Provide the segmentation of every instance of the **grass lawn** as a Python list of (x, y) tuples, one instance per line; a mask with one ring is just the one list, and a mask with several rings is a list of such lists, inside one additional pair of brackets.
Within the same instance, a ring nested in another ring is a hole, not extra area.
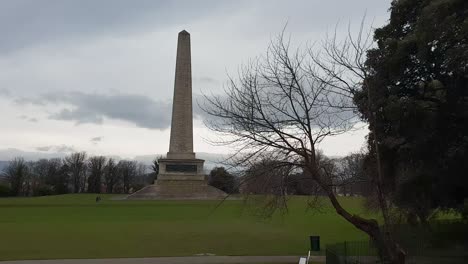
[[(29, 259), (80, 258), (175, 256), (187, 256), (202, 253), (212, 253), (218, 255), (302, 255), (307, 254), (309, 243), (309, 235), (320, 235), (322, 246), (328, 243), (364, 239), (365, 235), (340, 218), (325, 200), (321, 211), (307, 210), (307, 201), (305, 197), (295, 197), (290, 200), (288, 213), (284, 215), (277, 214), (268, 220), (254, 215), (255, 207), (247, 206), (240, 200), (226, 201), (217, 208), (218, 202), (208, 201), (126, 201), (110, 200), (110, 195), (102, 195), (103, 199), (99, 204), (95, 203), (95, 194), (80, 194), (30, 198), (10, 198), (0, 199), (0, 260)], [(354, 213), (365, 213), (359, 198), (342, 198), (343, 205)]]

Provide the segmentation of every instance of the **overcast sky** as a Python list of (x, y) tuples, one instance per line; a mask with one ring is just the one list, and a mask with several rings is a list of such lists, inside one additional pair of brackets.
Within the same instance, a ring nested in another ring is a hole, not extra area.
[[(183, 28), (191, 33), (193, 84), (194, 98), (201, 94), (221, 91), (229, 73), (235, 75), (239, 65), (264, 52), (272, 36), (280, 32), (288, 21), (287, 31), (296, 44), (319, 40), (338, 23), (345, 25), (358, 23), (365, 13), (374, 27), (382, 26), (389, 18), (390, 0), (373, 0), (235, 1), (211, 1), (49, 0), (2, 0), (0, 4), (0, 132), (0, 151), (11, 148), (42, 153), (86, 151), (94, 155), (117, 155), (123, 157), (164, 153), (168, 150), (177, 35)], [(344, 155), (362, 147), (368, 130), (364, 129), (325, 141), (320, 147), (328, 155)], [(208, 144), (204, 139), (213, 136), (203, 125), (200, 117), (196, 116), (194, 124), (194, 146), (196, 152), (227, 153), (227, 149)]]

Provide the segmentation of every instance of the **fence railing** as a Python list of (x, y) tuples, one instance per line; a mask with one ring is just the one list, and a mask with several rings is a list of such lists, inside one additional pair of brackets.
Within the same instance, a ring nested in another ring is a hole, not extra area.
[(366, 241), (348, 241), (339, 243), (326, 246), (326, 264), (348, 264), (371, 263), (375, 263), (379, 261), (377, 250), (372, 242)]
[(435, 258), (440, 257), (468, 257), (468, 221), (465, 219), (454, 219), (452, 220), (445, 220), (433, 221), (425, 225), (421, 225), (416, 227), (408, 225), (400, 225), (391, 227), (397, 241), (405, 251), (409, 259), (417, 257), (431, 257)]
[[(431, 222), (427, 225), (417, 227), (405, 225), (393, 226), (391, 228), (396, 240), (405, 251), (407, 255), (406, 260), (406, 264), (421, 263), (467, 263), (468, 255), (468, 221), (459, 219), (454, 220), (438, 221)], [(326, 246), (326, 264), (347, 264), (386, 263), (379, 258), (377, 249), (371, 241), (348, 241)]]

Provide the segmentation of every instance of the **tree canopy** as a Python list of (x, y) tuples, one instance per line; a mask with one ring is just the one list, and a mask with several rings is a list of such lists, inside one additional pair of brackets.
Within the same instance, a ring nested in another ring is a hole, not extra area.
[(404, 0), (392, 2), (391, 17), (388, 24), (376, 30), (374, 38), (378, 46), (368, 52), (366, 63), (370, 75), (365, 79), (363, 90), (355, 94), (355, 101), (363, 118), (368, 121), (372, 131), (369, 136), (370, 155), (376, 152), (375, 143), (376, 139), (379, 146), (386, 187), (386, 191), (392, 193), (394, 202), (401, 208), (406, 209), (424, 222), (434, 208), (457, 208), (468, 195), (467, 161), (468, 142), (468, 2), (463, 0)]

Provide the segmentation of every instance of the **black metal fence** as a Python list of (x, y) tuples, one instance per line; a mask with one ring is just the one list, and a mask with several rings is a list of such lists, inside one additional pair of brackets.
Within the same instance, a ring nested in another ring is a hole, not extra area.
[(344, 242), (330, 245), (327, 245), (326, 250), (326, 264), (350, 264), (371, 263), (375, 263), (379, 261), (377, 251), (375, 247), (371, 242), (367, 241), (348, 241)]
[[(462, 263), (468, 263), (468, 221), (459, 219), (455, 220), (436, 221), (424, 226), (417, 227), (405, 225), (392, 226), (392, 231), (400, 245), (405, 251), (407, 255), (406, 259), (406, 263), (413, 264), (451, 263), (455, 264)], [(369, 241), (349, 241), (326, 246), (326, 264), (346, 264), (387, 263), (378, 257), (378, 252), (374, 244)]]

